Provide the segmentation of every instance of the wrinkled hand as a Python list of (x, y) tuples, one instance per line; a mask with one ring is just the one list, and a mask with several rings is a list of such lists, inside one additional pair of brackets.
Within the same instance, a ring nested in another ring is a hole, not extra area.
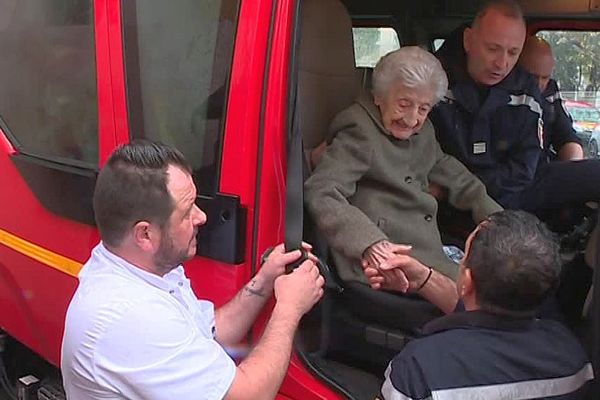
[(317, 265), (311, 260), (306, 260), (296, 269), (290, 274), (281, 276), (275, 280), (275, 296), (277, 300), (277, 307), (282, 307), (288, 312), (300, 317), (311, 309), (316, 302), (322, 297), (323, 293), (324, 278), (320, 275)]
[(316, 147), (311, 150), (310, 150), (309, 154), (310, 164), (311, 169), (314, 169), (320, 161), (324, 153), (327, 148), (327, 143), (328, 142), (324, 141), (321, 143)]
[[(398, 254), (408, 255), (413, 247), (409, 245), (394, 244), (386, 240), (383, 240), (369, 247), (364, 253), (361, 263), (363, 266), (367, 265), (381, 272), (380, 270), (381, 265)], [(394, 273), (397, 282), (399, 286), (397, 287), (404, 287), (408, 288), (408, 279), (402, 277), (402, 270), (398, 273)], [(373, 288), (379, 288), (378, 286)]]
[[(273, 248), (272, 252), (268, 256), (256, 276), (256, 277), (262, 281), (264, 286), (270, 291), (273, 288), (274, 282), (277, 278), (285, 273), (285, 266), (297, 260), (301, 256), (301, 252), (297, 250), (285, 253), (285, 249), (284, 244), (279, 244)], [(311, 252), (312, 248), (310, 244), (302, 242), (302, 247), (308, 254), (309, 259), (316, 263), (317, 259)]]
[(366, 276), (371, 286), (375, 289), (386, 289), (399, 291), (403, 293), (416, 291), (426, 279), (429, 272), (429, 268), (414, 258), (410, 256), (402, 254), (398, 254), (379, 265), (379, 268), (375, 268), (371, 265), (367, 263), (362, 264)]
[(429, 185), (429, 193), (433, 196), (439, 201), (447, 200), (448, 196), (448, 189), (445, 187), (434, 182), (430, 182)]

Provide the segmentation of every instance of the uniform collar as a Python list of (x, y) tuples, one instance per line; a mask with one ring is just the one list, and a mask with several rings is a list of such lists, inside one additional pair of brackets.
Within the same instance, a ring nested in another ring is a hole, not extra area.
[(533, 317), (512, 317), (495, 314), (480, 310), (475, 311), (469, 311), (457, 312), (435, 319), (424, 326), (421, 333), (425, 336), (448, 330), (459, 328), (483, 328), (507, 331), (528, 330), (535, 321)]
[(184, 277), (184, 271), (181, 265), (170, 271), (162, 277), (159, 276), (146, 271), (130, 263), (124, 259), (108, 250), (101, 241), (93, 251), (94, 255), (109, 262), (108, 263), (104, 262), (100, 265), (106, 265), (110, 268), (115, 269), (120, 273), (136, 277), (153, 286), (165, 291), (170, 291), (176, 282), (180, 280)]

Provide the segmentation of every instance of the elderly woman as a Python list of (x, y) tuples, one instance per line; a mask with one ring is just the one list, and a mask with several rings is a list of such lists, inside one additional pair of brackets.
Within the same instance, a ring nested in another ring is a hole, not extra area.
[[(408, 254), (431, 268), (427, 280), (432, 282), (443, 277), (454, 279), (458, 270), (457, 263), (448, 258), (444, 252), (437, 224), (437, 201), (428, 191), (429, 183), (433, 182), (448, 189), (448, 201), (455, 207), (462, 210), (471, 210), (474, 221), (479, 222), (491, 213), (502, 208), (487, 195), (484, 185), (457, 160), (443, 153), (435, 138), (434, 128), (427, 117), (431, 109), (446, 94), (448, 81), (440, 63), (433, 55), (418, 47), (405, 47), (384, 56), (378, 63), (373, 74), (373, 96), (359, 97), (353, 105), (339, 113), (330, 126), (332, 140), (312, 175), (305, 184), (305, 196), (309, 211), (331, 247), (337, 271), (342, 280), (368, 283), (361, 266), (361, 261), (376, 267), (396, 253)], [(419, 291), (423, 286), (411, 286), (407, 280), (404, 291)]]

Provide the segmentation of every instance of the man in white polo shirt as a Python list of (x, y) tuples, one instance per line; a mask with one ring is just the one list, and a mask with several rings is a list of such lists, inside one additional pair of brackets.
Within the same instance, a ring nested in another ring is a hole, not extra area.
[[(241, 399), (274, 398), (287, 370), (294, 333), (300, 319), (322, 296), (323, 279), (312, 259), (306, 261), (290, 275), (284, 275), (285, 265), (300, 257), (300, 251), (285, 253), (282, 245), (275, 247), (253, 279), (227, 304), (214, 311), (213, 303), (198, 300), (192, 290), (181, 263), (195, 255), (197, 228), (206, 222), (206, 215), (195, 205), (196, 191), (189, 166), (180, 152), (162, 144), (143, 141), (120, 146), (111, 156), (98, 178), (94, 195), (95, 216), (102, 240), (96, 247), (79, 275), (80, 283), (67, 312), (61, 362), (64, 386), (69, 399)], [(221, 346), (235, 345), (242, 340), (273, 291), (277, 301), (263, 336), (245, 360), (237, 367)]]

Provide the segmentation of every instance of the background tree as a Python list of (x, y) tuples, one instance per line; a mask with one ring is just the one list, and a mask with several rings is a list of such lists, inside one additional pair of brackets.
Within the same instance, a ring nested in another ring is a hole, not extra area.
[(544, 31), (537, 34), (541, 37), (548, 41), (553, 49), (556, 61), (556, 66), (554, 72), (554, 78), (558, 81), (560, 86), (563, 91), (571, 91), (584, 90), (596, 91), (600, 85), (600, 71), (598, 67), (600, 63), (600, 32), (570, 31)]

